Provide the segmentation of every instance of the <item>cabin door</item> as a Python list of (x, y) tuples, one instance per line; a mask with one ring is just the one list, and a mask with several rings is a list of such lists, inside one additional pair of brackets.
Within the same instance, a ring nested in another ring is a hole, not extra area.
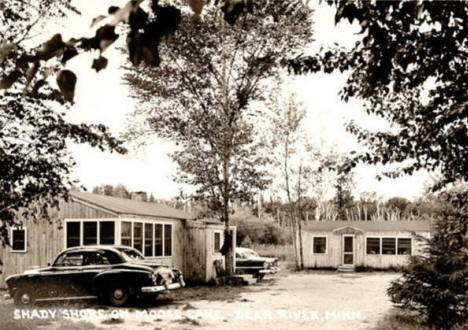
[(354, 265), (354, 235), (343, 235), (343, 264), (346, 265)]

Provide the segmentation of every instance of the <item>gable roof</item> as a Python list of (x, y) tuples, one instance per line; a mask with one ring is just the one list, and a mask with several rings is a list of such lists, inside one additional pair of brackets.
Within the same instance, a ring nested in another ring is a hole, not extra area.
[(85, 203), (92, 207), (93, 206), (110, 211), (119, 215), (127, 215), (146, 216), (167, 218), (176, 219), (196, 219), (193, 214), (176, 209), (167, 205), (133, 200), (96, 194), (86, 192), (70, 191), (69, 194), (72, 200)]
[(431, 221), (422, 220), (412, 221), (405, 220), (403, 221), (311, 221), (305, 224), (304, 229), (310, 231), (332, 231), (339, 228), (348, 227), (352, 227), (360, 229), (366, 232), (406, 231), (409, 232), (427, 232), (431, 231)]

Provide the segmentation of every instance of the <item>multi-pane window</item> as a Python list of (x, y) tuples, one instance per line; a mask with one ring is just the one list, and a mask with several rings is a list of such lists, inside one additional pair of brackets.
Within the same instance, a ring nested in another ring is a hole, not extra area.
[(408, 237), (366, 237), (366, 253), (372, 255), (376, 254), (389, 255), (412, 255), (412, 239)]
[(400, 255), (411, 255), (412, 250), (411, 249), (411, 238), (398, 238), (397, 241), (398, 242), (397, 247), (397, 254)]
[(11, 231), (11, 237), (12, 251), (15, 252), (26, 252), (27, 250), (27, 230), (24, 228), (13, 228)]
[(366, 245), (367, 246), (366, 251), (367, 254), (376, 255), (380, 254), (380, 247), (381, 241), (380, 243), (380, 238), (369, 238), (371, 237), (367, 238)]
[(66, 248), (83, 245), (97, 245), (95, 244), (111, 245), (115, 244), (115, 222), (107, 220), (98, 220), (94, 221), (66, 221)]
[(221, 248), (221, 233), (219, 232), (215, 232), (214, 235), (214, 252), (219, 252)]
[(152, 257), (172, 256), (172, 224), (146, 223), (136, 221), (132, 222), (126, 221), (121, 222), (121, 244), (124, 245), (130, 246), (144, 253), (145, 256)]
[(317, 254), (326, 253), (326, 237), (313, 237), (313, 251), (314, 255), (316, 252)]
[(122, 221), (121, 224), (121, 244), (127, 246), (132, 246), (131, 229), (132, 222), (126, 222)]
[(382, 239), (382, 254), (386, 255), (395, 254), (396, 254), (396, 239), (394, 238), (389, 238), (385, 237), (383, 238)]

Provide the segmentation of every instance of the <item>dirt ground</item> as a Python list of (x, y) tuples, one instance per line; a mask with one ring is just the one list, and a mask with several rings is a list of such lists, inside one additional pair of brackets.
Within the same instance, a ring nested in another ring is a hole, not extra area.
[[(391, 281), (399, 276), (395, 273), (365, 273), (339, 274), (335, 272), (312, 272), (282, 273), (266, 278), (260, 283), (242, 287), (206, 287), (188, 288), (161, 295), (153, 305), (122, 308), (109, 308), (105, 306), (61, 306), (59, 313), (63, 314), (61, 319), (42, 320), (36, 328), (47, 329), (60, 329), (71, 320), (63, 320), (70, 317), (73, 322), (89, 322), (84, 328), (129, 330), (130, 329), (149, 330), (218, 329), (239, 330), (243, 328), (259, 330), (264, 329), (370, 329), (392, 308), (385, 291)], [(52, 306), (40, 306), (39, 309), (53, 309), (58, 307)]]

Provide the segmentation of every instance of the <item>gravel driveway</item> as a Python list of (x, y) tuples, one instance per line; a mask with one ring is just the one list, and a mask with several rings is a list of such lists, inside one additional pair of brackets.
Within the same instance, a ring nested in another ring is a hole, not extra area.
[[(384, 292), (391, 281), (399, 276), (395, 273), (369, 273), (339, 274), (335, 272), (311, 272), (296, 273), (283, 272), (273, 277), (267, 278), (260, 283), (242, 287), (204, 287), (183, 289), (158, 298), (156, 306), (124, 308), (112, 308), (90, 305), (87, 310), (77, 306), (61, 306), (60, 314), (68, 316), (81, 313), (76, 320), (91, 322), (98, 329), (120, 329), (124, 330), (137, 329), (142, 330), (225, 329), (229, 330), (252, 329), (258, 330), (265, 329), (366, 329), (371, 327), (389, 311), (391, 305)], [(70, 320), (56, 319), (46, 323), (38, 327), (44, 329), (60, 329), (69, 324)], [(53, 308), (51, 305), (38, 308)]]

